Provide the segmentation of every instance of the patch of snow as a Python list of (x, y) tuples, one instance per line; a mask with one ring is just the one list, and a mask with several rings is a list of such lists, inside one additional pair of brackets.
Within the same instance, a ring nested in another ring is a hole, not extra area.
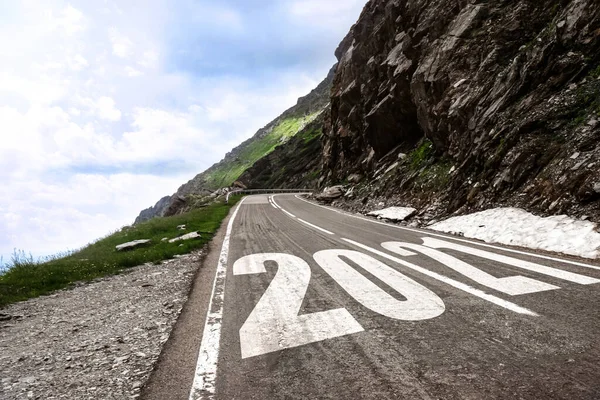
[(390, 207), (385, 209), (373, 211), (367, 214), (367, 215), (389, 220), (394, 221), (402, 221), (406, 219), (415, 214), (417, 210), (413, 208), (407, 207)]
[(542, 218), (519, 208), (496, 208), (468, 215), (455, 217), (430, 225), (430, 229), (448, 233), (463, 234), (465, 237), (479, 239), (489, 243), (498, 243), (562, 253), (592, 259), (600, 258), (600, 234), (596, 229), (597, 225), (589, 221), (576, 220), (565, 215)]

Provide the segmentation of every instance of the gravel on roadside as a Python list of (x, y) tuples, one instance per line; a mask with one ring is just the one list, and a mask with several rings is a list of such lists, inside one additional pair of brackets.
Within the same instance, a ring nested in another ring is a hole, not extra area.
[(126, 270), (122, 274), (100, 279), (46, 296), (11, 305), (0, 311), (0, 399), (14, 400), (25, 399), (136, 399), (149, 376), (187, 298), (194, 276), (203, 259), (203, 250), (158, 265), (148, 264)]

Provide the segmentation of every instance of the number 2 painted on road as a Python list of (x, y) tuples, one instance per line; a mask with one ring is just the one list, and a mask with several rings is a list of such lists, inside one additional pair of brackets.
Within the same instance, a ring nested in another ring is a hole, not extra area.
[[(278, 270), (271, 283), (249, 316), (240, 329), (240, 340), (242, 359), (359, 332), (364, 330), (346, 309), (342, 308), (298, 316), (311, 276), (310, 266), (303, 260), (291, 255), (278, 253), (249, 255), (238, 260), (233, 265), (233, 275), (244, 275), (266, 273), (265, 264), (268, 260), (277, 263)], [(443, 313), (445, 309), (444, 303), (435, 293), (370, 256), (352, 250), (325, 250), (315, 254), (314, 258), (325, 271), (348, 293), (364, 306), (378, 313), (395, 319), (415, 321), (433, 318)], [(383, 281), (408, 300), (404, 301), (398, 300), (388, 294), (349, 265), (341, 257), (347, 258)]]
[(268, 260), (277, 263), (277, 272), (271, 283), (243, 325), (240, 330), (240, 341), (242, 358), (246, 358), (346, 335), (364, 331), (362, 327), (346, 309), (342, 308), (309, 314), (298, 315), (310, 281), (311, 273), (310, 267), (304, 260), (292, 255), (276, 253), (258, 254), (243, 257), (235, 262), (233, 268), (234, 275), (244, 275), (266, 273), (265, 264)]

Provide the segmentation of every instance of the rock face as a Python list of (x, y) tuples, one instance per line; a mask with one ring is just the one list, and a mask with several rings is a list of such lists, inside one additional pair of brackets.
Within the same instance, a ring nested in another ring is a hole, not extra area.
[(164, 214), (169, 205), (171, 200), (171, 196), (165, 196), (157, 202), (155, 206), (149, 208), (142, 211), (136, 219), (134, 224), (138, 224), (149, 220), (157, 216), (164, 216)]
[(266, 188), (294, 189), (299, 188), (315, 188), (321, 172), (321, 157), (322, 147), (321, 143), (324, 118), (330, 110), (324, 110), (314, 121), (309, 124), (299, 133), (284, 144), (277, 147), (273, 152), (257, 161), (253, 166), (248, 169), (240, 176), (239, 181), (249, 189)]
[(357, 188), (354, 207), (360, 208), (380, 197), (403, 199), (420, 208), (438, 203), (440, 213), (464, 212), (499, 204), (516, 205), (545, 214), (587, 214), (600, 221), (598, 185), (600, 178), (600, 3), (596, 0), (451, 1), (447, 0), (371, 0), (336, 52), (339, 63), (333, 82), (331, 108), (323, 148), (323, 172), (327, 185), (341, 182), (353, 172), (368, 176), (368, 182)]

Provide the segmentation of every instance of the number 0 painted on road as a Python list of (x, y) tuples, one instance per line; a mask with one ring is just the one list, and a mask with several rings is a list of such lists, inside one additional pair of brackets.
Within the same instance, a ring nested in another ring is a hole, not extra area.
[(272, 253), (270, 254), (257, 254), (244, 257), (236, 261), (233, 266), (233, 275), (244, 275), (266, 273), (265, 262), (270, 261), (277, 263), (277, 272), (271, 283), (243, 325), (240, 330), (240, 340), (242, 359), (346, 335), (364, 331), (362, 327), (347, 310), (343, 308), (309, 314), (298, 315), (311, 277), (310, 267), (303, 259), (287, 254)]
[[(314, 258), (321, 267), (349, 294), (364, 306), (379, 314), (398, 320), (415, 321), (430, 319), (440, 315), (445, 311), (445, 306), (441, 298), (427, 288), (392, 268), (372, 257), (356, 251), (348, 250), (324, 250), (315, 254)], [(349, 264), (340, 257), (345, 257), (379, 279), (406, 298), (405, 302), (398, 300), (387, 293), (349, 265)]]

